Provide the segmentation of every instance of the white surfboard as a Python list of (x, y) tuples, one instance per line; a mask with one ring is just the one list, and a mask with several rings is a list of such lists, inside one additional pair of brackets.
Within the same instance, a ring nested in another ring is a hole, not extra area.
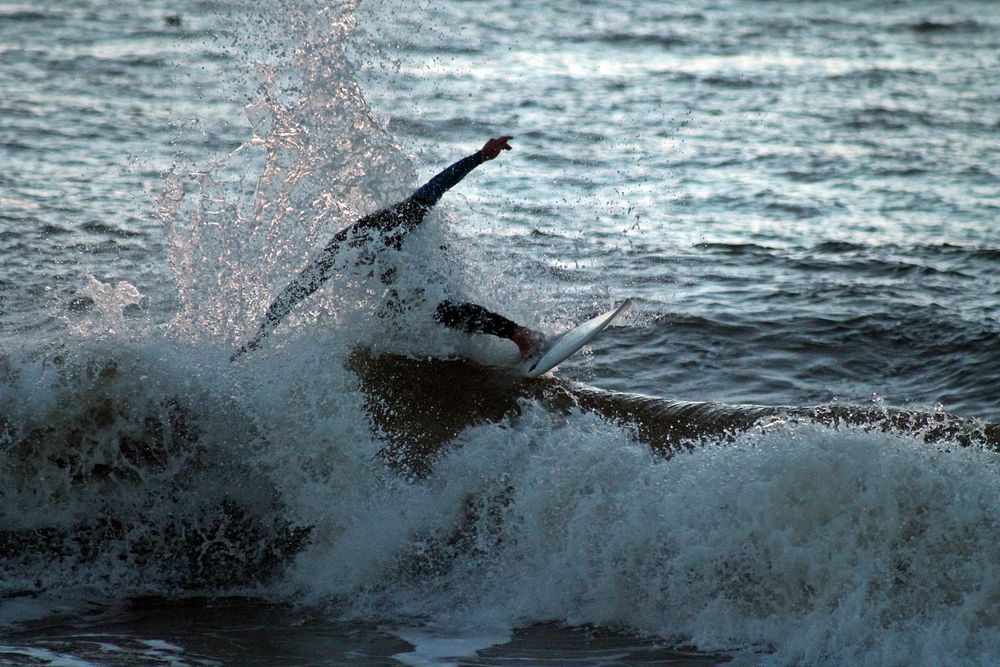
[(547, 372), (578, 351), (602, 332), (620, 315), (631, 307), (631, 300), (628, 299), (618, 307), (595, 317), (565, 332), (547, 343), (546, 349), (541, 353), (523, 362), (518, 368), (521, 374), (527, 378), (535, 378)]

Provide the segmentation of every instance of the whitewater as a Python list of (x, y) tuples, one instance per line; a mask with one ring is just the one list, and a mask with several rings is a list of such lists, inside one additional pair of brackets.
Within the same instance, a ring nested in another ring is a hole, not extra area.
[[(501, 664), (992, 665), (1000, 655), (1000, 429), (1000, 326), (996, 182), (998, 25), (985, 3), (911, 3), (872, 10), (863, 3), (432, 3), (281, 1), (270, 5), (75, 1), (55, 6), (0, 2), (0, 501), (0, 664)], [(396, 251), (381, 253), (376, 268), (342, 270), (296, 309), (257, 351), (230, 362), (275, 296), (334, 234), (362, 216), (401, 200), (443, 168), (504, 133), (515, 149), (471, 173)], [(454, 332), (433, 322), (434, 303), (468, 299), (553, 334), (631, 297), (636, 306), (581, 354), (535, 382), (505, 372), (518, 358), (510, 342)], [(392, 269), (417, 306), (388, 318), (380, 272)]]

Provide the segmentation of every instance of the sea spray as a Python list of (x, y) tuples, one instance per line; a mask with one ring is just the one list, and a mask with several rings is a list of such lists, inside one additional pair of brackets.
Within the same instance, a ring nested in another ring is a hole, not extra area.
[[(233, 342), (246, 335), (280, 288), (293, 278), (329, 237), (361, 216), (401, 199), (414, 179), (411, 165), (395, 146), (382, 121), (372, 113), (357, 82), (346, 49), (355, 26), (354, 3), (287, 2), (262, 8), (251, 38), (236, 40), (232, 50), (246, 65), (247, 86), (256, 89), (245, 109), (252, 136), (229, 156), (204, 169), (175, 169), (168, 179), (160, 205), (160, 216), (168, 231), (169, 257), (181, 303), (172, 326), (190, 336), (212, 335)], [(332, 289), (314, 297), (313, 306), (341, 291)]]
[(83, 296), (77, 299), (75, 310), (83, 311), (84, 315), (79, 321), (70, 323), (70, 331), (78, 335), (98, 337), (105, 336), (125, 335), (125, 318), (130, 309), (140, 304), (143, 296), (136, 287), (125, 281), (121, 281), (115, 284), (105, 284), (92, 276), (88, 276), (87, 284), (82, 291)]
[[(112, 600), (137, 595), (244, 594), (318, 605), (334, 617), (426, 623), (442, 628), (523, 626), (542, 621), (622, 627), (711, 649), (762, 650), (761, 661), (779, 664), (988, 664), (997, 654), (996, 453), (888, 431), (788, 423), (758, 433), (703, 439), (700, 449), (668, 459), (655, 456), (629, 427), (580, 410), (554, 411), (525, 396), (516, 411), (497, 421), (482, 416), (439, 448), (425, 477), (404, 477), (378, 454), (386, 443), (357, 376), (342, 363), (354, 347), (401, 348), (414, 354), (445, 355), (458, 347), (412, 311), (399, 329), (374, 318), (384, 292), (364, 276), (340, 275), (289, 320), (272, 346), (236, 365), (226, 361), (234, 343), (246, 337), (273, 296), (335, 229), (406, 194), (417, 181), (380, 120), (366, 110), (338, 41), (352, 29), (354, 5), (281, 4), (282, 18), (261, 21), (265, 34), (285, 32), (300, 51), (270, 50), (265, 39), (245, 53), (258, 64), (261, 88), (246, 111), (253, 138), (216, 164), (175, 170), (162, 201), (180, 304), (169, 326), (126, 332), (98, 321), (52, 354), (6, 355), (1, 377), (2, 553), (5, 594), (55, 595), (81, 585)], [(439, 238), (432, 233), (407, 243), (404, 259), (426, 262), (406, 288), (425, 287)], [(714, 347), (702, 357), (669, 356), (663, 365), (724, 372), (733, 359)], [(593, 292), (592, 274), (563, 272), (557, 287)], [(621, 378), (641, 367), (615, 356)], [(723, 234), (732, 209), (712, 209)], [(726, 303), (751, 304), (727, 288)], [(698, 206), (717, 205), (707, 186)], [(488, 277), (454, 287), (490, 285)], [(852, 387), (880, 382), (866, 375)], [(985, 387), (983, 375), (962, 373)], [(428, 301), (446, 293), (431, 286)], [(675, 280), (673, 264), (661, 274)]]
[[(111, 595), (165, 592), (177, 587), (217, 592), (270, 580), (302, 545), (312, 528), (295, 517), (323, 525), (316, 512), (302, 512), (294, 501), (311, 485), (341, 474), (339, 491), (352, 498), (398, 482), (376, 455), (383, 445), (374, 436), (352, 376), (341, 364), (356, 344), (373, 342), (372, 330), (385, 328), (373, 315), (385, 289), (367, 275), (346, 271), (284, 327), (300, 337), (283, 356), (284, 345), (234, 365), (227, 361), (231, 343), (246, 335), (277, 290), (315, 252), (318, 241), (358, 216), (400, 198), (415, 179), (365, 103), (343, 50), (354, 25), (352, 4), (334, 7), (289, 3), (280, 21), (269, 19), (258, 24), (290, 38), (274, 49), (246, 48), (247, 60), (255, 62), (261, 91), (246, 108), (253, 136), (233, 154), (195, 172), (175, 164), (159, 202), (178, 299), (174, 318), (164, 326), (124, 319), (124, 308), (142, 296), (125, 282), (113, 287), (94, 281), (92, 305), (68, 339), (40, 358), (33, 352), (7, 358), (3, 386), (5, 503), (2, 527), (10, 566), (31, 589), (55, 590), (84, 584)], [(441, 246), (432, 233), (399, 254), (414, 270), (411, 285), (432, 300), (444, 296), (441, 263), (423, 260), (422, 248)], [(379, 342), (413, 347), (413, 332), (430, 331), (453, 346), (419, 307), (402, 315), (415, 323), (408, 336), (381, 336)], [(59, 567), (47, 568), (44, 552), (59, 551)], [(319, 319), (337, 325), (320, 328), (295, 326)], [(363, 469), (365, 483), (345, 471)], [(303, 480), (292, 471), (309, 471)]]

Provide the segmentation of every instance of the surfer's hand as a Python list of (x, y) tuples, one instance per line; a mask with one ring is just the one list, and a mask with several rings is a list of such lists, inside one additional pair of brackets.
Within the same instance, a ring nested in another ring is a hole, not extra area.
[(509, 136), (501, 136), (503, 137), (489, 139), (480, 151), (480, 155), (486, 160), (491, 160), (495, 158), (504, 150), (513, 150), (507, 142), (513, 137)]
[(538, 354), (542, 343), (545, 337), (543, 333), (521, 326), (516, 329), (511, 339), (519, 348), (522, 359), (528, 359)]

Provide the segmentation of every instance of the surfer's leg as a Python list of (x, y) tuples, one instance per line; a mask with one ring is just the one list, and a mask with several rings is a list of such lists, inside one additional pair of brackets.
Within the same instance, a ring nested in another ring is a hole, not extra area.
[(468, 333), (483, 333), (511, 340), (517, 345), (523, 357), (528, 358), (536, 353), (543, 338), (541, 334), (476, 304), (470, 303), (458, 303), (446, 300), (439, 303), (435, 311), (434, 319), (448, 327), (459, 329)]

